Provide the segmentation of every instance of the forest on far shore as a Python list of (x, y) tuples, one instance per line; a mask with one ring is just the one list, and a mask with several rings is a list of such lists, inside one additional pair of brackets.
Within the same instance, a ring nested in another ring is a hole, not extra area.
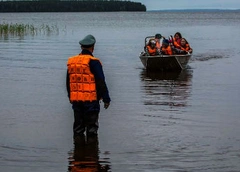
[(146, 6), (143, 4), (139, 2), (124, 1), (116, 0), (87, 0), (89, 1), (83, 0), (38, 0), (36, 1), (23, 0), (19, 1), (0, 1), (0, 12), (106, 12), (127, 11), (146, 11)]

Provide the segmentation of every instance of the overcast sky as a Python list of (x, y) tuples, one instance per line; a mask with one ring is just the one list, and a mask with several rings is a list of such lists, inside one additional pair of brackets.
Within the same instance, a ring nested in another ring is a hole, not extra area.
[(240, 9), (240, 0), (133, 0), (131, 1), (140, 2), (147, 6), (147, 10), (156, 10), (175, 9)]

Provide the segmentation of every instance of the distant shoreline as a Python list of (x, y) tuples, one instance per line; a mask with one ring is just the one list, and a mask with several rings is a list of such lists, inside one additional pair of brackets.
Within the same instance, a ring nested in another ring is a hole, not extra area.
[(22, 0), (20, 1), (0, 1), (0, 11), (1, 13), (8, 12), (110, 12), (127, 11), (131, 12), (135, 11), (139, 11), (146, 12), (146, 6), (139, 2), (123, 1), (117, 0), (113, 1), (103, 0), (100, 1), (94, 0), (85, 1), (81, 0), (58, 0), (50, 1), (42, 0), (32, 1)]
[(231, 11), (240, 11), (240, 9), (164, 9), (166, 10), (162, 9), (164, 10), (147, 10), (147, 12), (216, 12)]

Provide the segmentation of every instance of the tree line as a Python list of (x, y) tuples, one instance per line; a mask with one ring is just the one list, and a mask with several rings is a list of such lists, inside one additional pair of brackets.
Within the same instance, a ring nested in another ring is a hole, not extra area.
[(26, 0), (22, 0), (20, 1), (0, 1), (0, 12), (104, 12), (125, 11), (146, 11), (146, 6), (138, 2), (125, 1), (115, 0), (63, 0), (65, 1), (59, 0), (37, 0), (32, 1)]

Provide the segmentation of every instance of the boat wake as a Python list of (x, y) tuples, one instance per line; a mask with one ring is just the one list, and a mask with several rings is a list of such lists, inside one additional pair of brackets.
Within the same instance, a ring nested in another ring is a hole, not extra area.
[(207, 53), (209, 54), (203, 53), (205, 54), (195, 54), (191, 57), (190, 61), (206, 61), (210, 60), (227, 58), (231, 57), (229, 55), (221, 54), (211, 54)]

